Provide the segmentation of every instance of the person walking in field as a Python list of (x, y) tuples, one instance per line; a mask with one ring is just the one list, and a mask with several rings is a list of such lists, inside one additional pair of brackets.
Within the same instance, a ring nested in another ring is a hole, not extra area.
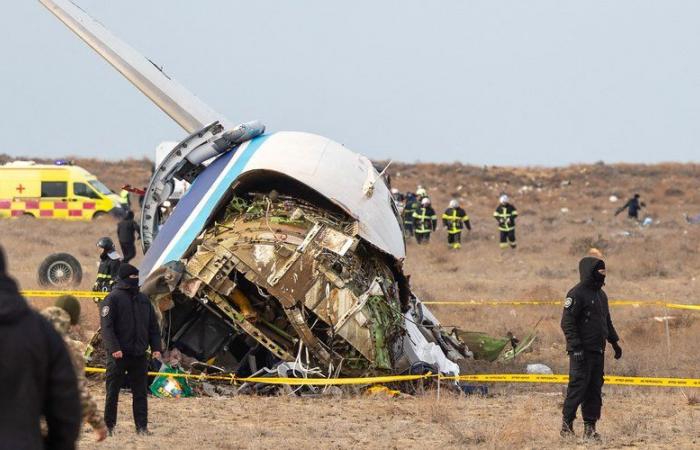
[(122, 261), (125, 263), (129, 263), (136, 255), (135, 241), (141, 238), (139, 228), (134, 219), (134, 213), (130, 209), (126, 214), (124, 218), (119, 221), (117, 227), (117, 234), (119, 242), (123, 255)]
[(493, 214), (498, 224), (498, 228), (500, 236), (500, 248), (504, 249), (509, 247), (515, 249), (517, 245), (516, 240), (515, 228), (516, 224), (516, 219), (518, 215), (517, 209), (509, 201), (507, 194), (502, 194), (499, 199), (499, 204)]
[(633, 197), (628, 200), (624, 205), (616, 210), (615, 215), (616, 216), (618, 215), (626, 209), (628, 210), (628, 218), (639, 221), (639, 211), (647, 205), (645, 203), (640, 201), (640, 196), (637, 192)]
[(604, 357), (606, 341), (610, 343), (615, 353), (615, 359), (621, 358), (622, 350), (618, 343), (619, 339), (610, 315), (607, 296), (603, 289), (606, 276), (606, 268), (604, 260), (594, 257), (588, 256), (581, 259), (579, 263), (580, 282), (567, 293), (562, 315), (561, 325), (566, 341), (566, 349), (569, 356), (569, 381), (563, 409), (562, 437), (574, 437), (573, 423), (580, 405), (584, 424), (584, 438), (600, 442), (600, 436), (596, 431), (596, 424), (601, 415), (604, 366)]
[(461, 249), (461, 234), (464, 227), (471, 232), (471, 226), (470, 219), (464, 210), (460, 207), (459, 203), (456, 199), (452, 199), (449, 204), (449, 206), (443, 214), (442, 216), (443, 224), (447, 230), (448, 234), (448, 246), (453, 249)]
[(421, 200), (421, 207), (416, 210), (413, 214), (415, 230), (414, 231), (416, 238), (417, 244), (426, 244), (429, 242), (431, 233), (435, 231), (437, 227), (437, 216), (431, 205), (429, 198), (425, 197)]

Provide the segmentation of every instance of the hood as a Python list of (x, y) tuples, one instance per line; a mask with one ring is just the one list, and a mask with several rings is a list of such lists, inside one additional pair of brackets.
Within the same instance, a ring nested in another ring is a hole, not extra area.
[(600, 289), (604, 284), (605, 276), (598, 273), (598, 270), (605, 269), (605, 262), (599, 258), (591, 257), (584, 257), (579, 261), (580, 284), (589, 288)]
[(20, 294), (17, 285), (13, 279), (9, 277), (6, 271), (6, 261), (4, 251), (0, 247), (0, 323), (9, 323), (14, 322), (29, 311), (29, 307), (24, 299)]

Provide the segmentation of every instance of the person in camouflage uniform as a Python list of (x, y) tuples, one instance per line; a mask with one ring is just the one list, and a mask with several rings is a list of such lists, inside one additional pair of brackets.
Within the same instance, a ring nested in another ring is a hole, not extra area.
[(79, 304), (77, 318), (70, 317), (75, 315), (75, 309), (71, 309), (71, 315), (64, 309), (58, 306), (54, 306), (44, 309), (41, 313), (45, 318), (49, 320), (63, 338), (70, 355), (73, 366), (77, 375), (83, 420), (89, 423), (95, 433), (98, 442), (104, 440), (107, 435), (107, 429), (101, 414), (98, 411), (96, 403), (89, 392), (85, 375), (84, 346), (81, 342), (72, 339), (68, 336), (72, 325), (78, 323), (79, 313)]

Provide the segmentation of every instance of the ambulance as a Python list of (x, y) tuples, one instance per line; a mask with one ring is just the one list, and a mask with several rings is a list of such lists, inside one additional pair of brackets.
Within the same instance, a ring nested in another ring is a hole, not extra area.
[(0, 166), (0, 218), (18, 217), (23, 216), (27, 217), (69, 220), (90, 220), (111, 213), (122, 213), (119, 197), (85, 169), (62, 162), (54, 164), (38, 164), (32, 161), (14, 161)]

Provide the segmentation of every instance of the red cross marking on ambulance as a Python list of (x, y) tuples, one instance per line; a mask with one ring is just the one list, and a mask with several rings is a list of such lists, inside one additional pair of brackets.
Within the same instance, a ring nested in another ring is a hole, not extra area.
[(20, 183), (16, 188), (17, 192), (18, 191), (21, 195), (25, 189), (26, 191), (26, 188)]

